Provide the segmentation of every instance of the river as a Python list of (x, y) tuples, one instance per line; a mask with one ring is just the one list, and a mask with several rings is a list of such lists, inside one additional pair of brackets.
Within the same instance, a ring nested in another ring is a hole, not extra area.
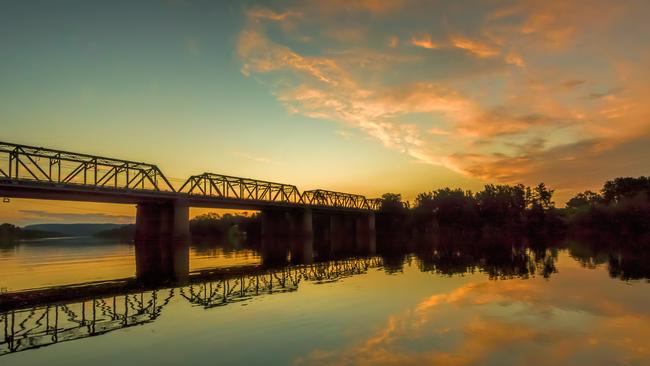
[[(38, 302), (8, 310), (0, 317), (0, 365), (177, 365), (181, 364), (302, 365), (580, 365), (650, 365), (650, 285), (646, 278), (646, 261), (630, 262), (619, 253), (596, 252), (571, 244), (553, 248), (513, 249), (485, 255), (430, 248), (402, 254), (335, 259), (307, 264), (290, 264), (266, 267), (255, 249), (191, 246), (190, 269), (195, 274), (211, 268), (214, 273), (183, 284), (144, 289), (120, 288), (104, 294), (57, 301)], [(133, 245), (86, 238), (69, 238), (22, 243), (0, 250), (0, 285), (4, 297), (30, 289), (50, 289), (54, 286), (119, 279), (128, 282), (135, 274)]]

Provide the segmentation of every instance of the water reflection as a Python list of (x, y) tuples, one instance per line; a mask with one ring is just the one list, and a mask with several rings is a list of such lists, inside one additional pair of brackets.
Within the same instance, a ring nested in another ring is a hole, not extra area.
[(78, 302), (31, 307), (9, 311), (2, 314), (0, 323), (4, 330), (3, 340), (0, 344), (0, 356), (6, 354), (103, 334), (114, 330), (126, 328), (151, 322), (160, 316), (162, 310), (172, 297), (174, 293), (173, 289), (161, 291), (156, 290), (132, 294), (116, 295), (103, 298), (95, 298)]
[(594, 238), (587, 239), (583, 238), (575, 238), (567, 244), (570, 255), (580, 263), (587, 268), (596, 268), (600, 266), (606, 266), (611, 277), (620, 279), (625, 281), (632, 280), (639, 280), (644, 279), (650, 281), (650, 250), (646, 246), (631, 244), (622, 245), (618, 242), (614, 240), (605, 241)]
[[(142, 284), (134, 278), (104, 283), (0, 294), (1, 354), (9, 360), (42, 361), (47, 353), (21, 351), (111, 333), (152, 352), (157, 363), (171, 362), (164, 343), (148, 349), (147, 333), (120, 331), (138, 325), (164, 334), (167, 339), (196, 352), (186, 354), (187, 362), (205, 362), (214, 351), (221, 353), (228, 364), (446, 364), (457, 365), (484, 364), (647, 364), (650, 353), (645, 341), (650, 334), (650, 288), (639, 279), (650, 279), (650, 258), (643, 248), (609, 242), (522, 237), (493, 233), (466, 233), (449, 231), (429, 236), (426, 240), (391, 237), (377, 238), (377, 256), (357, 257), (335, 256), (333, 250), (322, 256), (323, 244), (315, 244), (312, 258), (305, 263), (292, 254), (292, 241), (283, 241), (283, 260), (266, 262), (263, 246), (240, 241), (234, 246), (204, 242), (192, 250), (204, 256), (243, 253), (258, 257), (258, 262), (218, 267), (203, 267), (192, 272), (186, 282), (173, 285)], [(272, 353), (246, 353), (249, 342), (295, 344), (289, 349), (271, 345)], [(229, 339), (222, 347), (211, 340), (218, 334)]]
[(141, 285), (134, 281), (122, 281), (111, 284), (83, 285), (71, 287), (30, 291), (25, 293), (5, 294), (0, 297), (0, 309), (7, 310), (0, 315), (0, 328), (4, 329), (3, 339), (0, 343), (0, 355), (102, 334), (115, 330), (151, 322), (160, 316), (164, 308), (176, 294), (193, 305), (208, 309), (249, 300), (257, 296), (296, 291), (301, 281), (320, 283), (334, 282), (346, 277), (366, 273), (368, 269), (381, 266), (380, 258), (353, 258), (309, 265), (302, 265), (268, 270), (261, 267), (238, 268), (232, 271), (215, 270), (195, 273), (187, 285), (163, 290), (157, 289), (134, 292)]

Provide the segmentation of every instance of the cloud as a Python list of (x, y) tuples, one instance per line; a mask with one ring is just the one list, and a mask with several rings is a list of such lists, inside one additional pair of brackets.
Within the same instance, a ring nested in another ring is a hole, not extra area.
[(275, 21), (282, 21), (286, 20), (290, 18), (300, 17), (301, 15), (300, 13), (292, 11), (288, 11), (280, 13), (275, 12), (267, 8), (263, 7), (254, 7), (247, 11), (247, 16), (252, 19), (261, 19)]
[(451, 37), (450, 41), (452, 46), (461, 49), (465, 50), (480, 57), (493, 57), (500, 54), (500, 49), (497, 47), (488, 43), (470, 39), (465, 37), (456, 35)]
[(50, 222), (61, 222), (65, 221), (70, 222), (97, 223), (134, 223), (134, 217), (127, 215), (117, 215), (102, 213), (78, 213), (58, 212), (54, 212), (38, 210), (19, 210), (19, 214), (26, 215), (26, 220), (40, 220)]
[(274, 160), (266, 157), (256, 156), (249, 154), (241, 152), (234, 152), (233, 154), (239, 157), (256, 162), (260, 163), (277, 165), (284, 164), (284, 162)]
[(574, 80), (568, 80), (562, 83), (562, 86), (568, 89), (571, 89), (583, 84), (587, 81), (583, 80), (578, 80), (572, 79)]
[[(439, 165), (478, 180), (531, 184), (543, 181), (559, 190), (580, 189), (579, 182), (585, 176), (584, 185), (611, 178), (615, 172), (628, 175), (644, 172), (635, 162), (638, 153), (648, 151), (636, 144), (650, 136), (649, 72), (646, 66), (650, 58), (635, 41), (614, 37), (618, 28), (633, 23), (642, 31), (650, 32), (646, 24), (631, 16), (650, 7), (641, 2), (631, 2), (625, 5), (602, 1), (545, 2), (518, 0), (509, 2), (467, 8), (454, 2), (335, 2), (326, 7), (317, 2), (290, 2), (277, 9), (257, 7), (247, 12), (248, 21), (238, 36), (237, 49), (244, 75), (253, 76), (269, 89), (288, 112), (340, 124), (337, 129), (355, 129), (385, 146), (426, 164)], [(600, 39), (608, 39), (606, 51), (596, 45)], [(607, 162), (594, 168), (595, 157)], [(586, 85), (597, 90), (585, 95)], [(630, 47), (619, 49), (624, 40)], [(309, 47), (300, 40), (309, 38)]]
[(430, 35), (425, 35), (421, 37), (412, 37), (411, 40), (411, 44), (420, 47), (427, 49), (434, 49), (439, 48), (439, 45), (433, 42)]

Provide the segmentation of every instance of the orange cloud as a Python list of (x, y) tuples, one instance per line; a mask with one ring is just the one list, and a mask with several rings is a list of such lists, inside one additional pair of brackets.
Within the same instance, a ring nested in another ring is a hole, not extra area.
[(451, 37), (450, 41), (452, 46), (461, 49), (465, 50), (480, 57), (494, 57), (500, 53), (500, 49), (488, 43), (479, 41), (456, 35)]
[(421, 37), (412, 37), (411, 40), (411, 44), (412, 44), (416, 46), (428, 49), (434, 49), (439, 48), (439, 45), (433, 42), (430, 35), (425, 35)]
[[(248, 14), (250, 20), (240, 34), (238, 48), (244, 75), (256, 74), (290, 113), (331, 121), (362, 132), (389, 148), (428, 164), (442, 165), (453, 171), (481, 180), (531, 184), (543, 180), (561, 191), (587, 188), (578, 186), (581, 179), (585, 185), (603, 181), (619, 171), (626, 175), (644, 173), (636, 158), (649, 151), (635, 142), (650, 136), (650, 109), (645, 101), (649, 98), (650, 73), (644, 68), (650, 57), (635, 49), (604, 54), (588, 42), (620, 21), (624, 6), (598, 1), (588, 4), (579, 0), (558, 3), (522, 0), (496, 7), (474, 17), (484, 20), (469, 27), (456, 21), (447, 3), (421, 4), (421, 9), (402, 2), (339, 4), (326, 9), (319, 3), (300, 2), (281, 11), (258, 8)], [(445, 23), (444, 30), (438, 29), (436, 23), (416, 15), (430, 10), (433, 5)], [(272, 31), (284, 32), (288, 39), (310, 38), (310, 47), (307, 53)], [(397, 33), (387, 25), (389, 12), (392, 19), (408, 19)], [(595, 168), (590, 162), (609, 153), (617, 158)], [(637, 59), (625, 62), (628, 52), (640, 52)], [(399, 47), (400, 39), (415, 47)], [(595, 61), (602, 64), (598, 72), (592, 68)], [(595, 26), (591, 20), (600, 17), (604, 20)], [(357, 44), (362, 38), (365, 44), (363, 49)], [(435, 50), (422, 53), (418, 48)], [(465, 50), (465, 55), (452, 50)], [(607, 47), (617, 47), (614, 41)]]

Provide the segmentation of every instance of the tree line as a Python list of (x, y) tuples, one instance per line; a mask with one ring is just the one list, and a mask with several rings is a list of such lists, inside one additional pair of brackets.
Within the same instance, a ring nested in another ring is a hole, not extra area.
[(533, 230), (585, 230), (608, 231), (629, 235), (642, 235), (650, 232), (650, 177), (622, 177), (607, 181), (599, 192), (585, 191), (577, 194), (566, 202), (566, 208), (557, 208), (553, 200), (554, 190), (543, 183), (531, 187), (520, 184), (514, 185), (505, 185), (486, 184), (483, 190), (476, 192), (461, 189), (443, 188), (418, 194), (412, 204), (404, 203), (400, 194), (390, 193), (383, 194), (380, 214), (389, 215), (401, 215), (409, 218), (413, 225), (418, 225), (430, 218), (434, 218), (437, 225), (447, 227), (460, 227), (467, 228), (489, 226)]

